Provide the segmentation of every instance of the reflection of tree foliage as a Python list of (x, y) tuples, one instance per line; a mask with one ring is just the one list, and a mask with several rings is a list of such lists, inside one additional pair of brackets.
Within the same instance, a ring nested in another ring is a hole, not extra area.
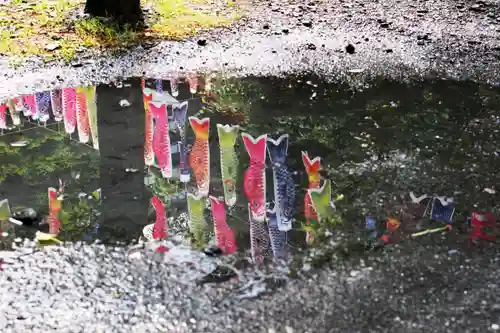
[[(215, 93), (216, 102), (208, 100), (209, 109), (239, 109), (245, 111), (244, 130), (253, 135), (268, 133), (273, 136), (287, 132), (291, 137), (288, 162), (292, 168), (302, 172), (303, 168), (300, 156), (300, 150), (308, 151), (310, 156), (321, 156), (328, 176), (333, 180), (338, 192), (345, 194), (346, 200), (338, 206), (350, 211), (353, 216), (366, 213), (382, 216), (395, 210), (399, 204), (397, 193), (414, 191), (418, 194), (424, 193), (453, 196), (457, 192), (463, 192), (457, 198), (459, 207), (493, 209), (497, 204), (492, 196), (484, 193), (481, 189), (499, 184), (500, 159), (493, 154), (500, 147), (500, 134), (498, 130), (498, 110), (500, 106), (500, 95), (499, 90), (469, 82), (429, 81), (418, 84), (404, 84), (377, 79), (371, 87), (356, 91), (343, 84), (327, 84), (313, 76), (298, 76), (285, 79), (252, 77), (241, 79), (237, 89), (218, 89), (223, 93)], [(305, 177), (301, 178), (305, 187)], [(246, 91), (241, 94), (238, 89)]]
[(169, 179), (163, 178), (158, 170), (151, 168), (149, 173), (153, 181), (150, 186), (153, 193), (160, 197), (166, 203), (172, 195), (178, 194), (180, 190), (179, 181), (173, 181)]
[(218, 77), (214, 80), (211, 93), (203, 98), (204, 102), (206, 102), (206, 111), (215, 111), (223, 113), (247, 113), (252, 111), (252, 105), (248, 102), (255, 96), (260, 94), (259, 86), (247, 81), (242, 80), (235, 78), (230, 78)]
[(59, 215), (62, 224), (61, 229), (61, 239), (68, 239), (75, 240), (82, 239), (86, 233), (95, 228), (97, 221), (97, 216), (99, 215), (98, 208), (98, 201), (84, 197), (85, 198), (66, 199), (63, 203), (62, 209)]
[[(37, 182), (40, 178), (52, 173), (70, 169), (92, 157), (87, 148), (79, 149), (64, 141), (65, 137), (58, 133), (46, 131), (44, 133), (34, 138), (29, 138), (26, 147), (12, 147), (4, 141), (0, 142), (0, 154), (2, 157), (2, 162), (0, 165), (0, 184), (9, 176), (17, 175), (22, 176), (27, 182)], [(98, 167), (97, 163), (86, 163), (86, 169), (97, 177), (98, 171)]]

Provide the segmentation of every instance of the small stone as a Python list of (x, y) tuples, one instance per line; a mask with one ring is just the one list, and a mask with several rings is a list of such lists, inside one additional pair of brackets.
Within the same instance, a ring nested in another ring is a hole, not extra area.
[(477, 4), (472, 5), (469, 9), (472, 11), (474, 11), (478, 12), (482, 11), (481, 5), (476, 3)]
[(130, 106), (130, 103), (125, 99), (121, 100), (120, 99), (119, 105), (122, 107), (126, 107)]
[(59, 43), (50, 43), (46, 45), (45, 46), (45, 50), (49, 51), (53, 51), (59, 49), (61, 47)]
[(310, 43), (307, 44), (307, 49), (310, 50), (316, 50), (316, 46), (314, 44)]
[(385, 49), (386, 53), (393, 53), (393, 50), (391, 49), (386, 49), (386, 51)]
[(488, 193), (490, 194), (494, 194), (496, 193), (495, 189), (491, 188), (484, 188), (484, 189), (483, 191)]
[(348, 44), (345, 48), (346, 52), (349, 54), (354, 54), (355, 52), (355, 48), (352, 44)]
[(222, 255), (222, 250), (220, 248), (216, 247), (211, 247), (209, 248), (204, 248), (203, 251), (207, 256), (218, 256)]
[(19, 140), (21, 141), (16, 141), (9, 144), (13, 147), (25, 147), (28, 143), (28, 141), (24, 140)]
[(201, 46), (205, 46), (207, 43), (208, 42), (204, 39), (199, 39), (197, 42), (198, 45)]
[(270, 29), (270, 28), (269, 24), (264, 24), (263, 29), (267, 29), (265, 30), (269, 29)]
[(289, 30), (287, 29), (282, 29), (282, 33), (284, 34), (288, 34), (289, 32)]
[(309, 28), (312, 27), (312, 22), (308, 21), (305, 21), (301, 23), (304, 25), (304, 26)]

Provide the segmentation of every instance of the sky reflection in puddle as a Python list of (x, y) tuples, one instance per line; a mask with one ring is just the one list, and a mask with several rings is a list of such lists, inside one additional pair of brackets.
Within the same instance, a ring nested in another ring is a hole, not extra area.
[[(398, 238), (395, 233), (402, 231), (407, 235), (445, 228), (448, 223), (462, 228), (473, 211), (493, 211), (498, 208), (498, 196), (494, 186), (499, 183), (499, 121), (500, 95), (498, 89), (467, 83), (433, 81), (412, 85), (380, 81), (371, 88), (355, 91), (337, 84), (327, 84), (313, 77), (266, 78), (254, 77), (235, 79), (193, 76), (166, 79), (134, 79), (117, 84), (57, 90), (13, 98), (0, 107), (0, 128), (3, 134), (0, 144), (2, 151), (0, 198), (8, 199), (11, 207), (28, 206), (47, 216), (47, 188), (58, 186), (59, 179), (63, 180), (68, 198), (62, 202), (63, 210), (71, 210), (62, 222), (60, 239), (99, 238), (112, 241), (136, 239), (156, 218), (161, 224), (146, 229), (148, 237), (181, 234), (197, 248), (215, 242), (228, 254), (237, 249), (250, 249), (254, 260), (259, 261), (266, 256), (284, 257), (295, 248), (314, 243), (318, 223), (342, 223), (352, 225), (352, 235), (359, 235), (364, 230), (388, 242)], [(10, 235), (0, 239), (3, 246), (16, 237), (31, 234), (25, 230), (1, 221), (2, 231)], [(102, 189), (103, 203), (81, 198), (81, 193), (90, 194), (97, 189)]]

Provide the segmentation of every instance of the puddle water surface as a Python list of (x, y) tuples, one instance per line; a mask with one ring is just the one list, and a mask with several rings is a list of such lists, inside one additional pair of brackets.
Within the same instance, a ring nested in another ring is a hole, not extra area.
[[(465, 231), (473, 212), (494, 212), (499, 208), (496, 185), (500, 183), (500, 117), (500, 89), (471, 83), (435, 80), (408, 85), (382, 80), (365, 89), (354, 90), (339, 84), (328, 84), (312, 76), (289, 77), (284, 79), (263, 77), (231, 78), (190, 76), (163, 79), (131, 79), (118, 84), (102, 84), (95, 87), (71, 88), (14, 97), (0, 106), (0, 118), (2, 161), (0, 165), (0, 199), (7, 199), (10, 212), (2, 205), (0, 248), (7, 249), (17, 237), (33, 237), (37, 229), (49, 234), (58, 220), (60, 224), (58, 239), (65, 240), (129, 241), (143, 235), (154, 238), (177, 234), (197, 248), (217, 243), (224, 252), (251, 249), (253, 259), (258, 261), (265, 257), (283, 257), (301, 247), (321, 241), (322, 225), (341, 224), (354, 238), (363, 235), (390, 242), (406, 235), (448, 230), (450, 226)], [(21, 227), (6, 220), (9, 214), (25, 223), (39, 226)], [(28, 213), (26, 207), (33, 208), (37, 216), (30, 219), (19, 215)]]

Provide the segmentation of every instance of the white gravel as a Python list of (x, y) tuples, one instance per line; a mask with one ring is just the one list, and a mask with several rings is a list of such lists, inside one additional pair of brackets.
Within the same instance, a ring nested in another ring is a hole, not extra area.
[[(215, 264), (214, 259), (198, 255), (192, 256), (180, 248), (174, 257), (185, 259), (168, 262), (149, 248), (133, 250), (126, 248), (98, 245), (67, 244), (63, 247), (47, 247), (31, 255), (34, 245), (28, 242), (14, 252), (17, 259), (11, 257), (0, 274), (0, 332), (41, 332), (274, 332), (430, 332), (467, 332), (473, 329), (486, 330), (496, 328), (500, 306), (497, 296), (500, 289), (498, 281), (500, 254), (497, 247), (476, 248), (469, 250), (465, 247), (460, 248), (452, 255), (448, 255), (449, 245), (437, 245), (435, 238), (430, 244), (422, 240), (418, 243), (390, 247), (387, 251), (352, 260), (319, 270), (299, 268), (299, 278), (291, 279), (285, 277), (286, 270), (276, 268), (239, 270), (240, 279), (217, 284), (196, 285), (195, 280)], [(271, 285), (261, 278), (272, 275), (286, 282), (271, 289)], [(188, 257), (196, 264), (190, 265), (180, 263)]]

